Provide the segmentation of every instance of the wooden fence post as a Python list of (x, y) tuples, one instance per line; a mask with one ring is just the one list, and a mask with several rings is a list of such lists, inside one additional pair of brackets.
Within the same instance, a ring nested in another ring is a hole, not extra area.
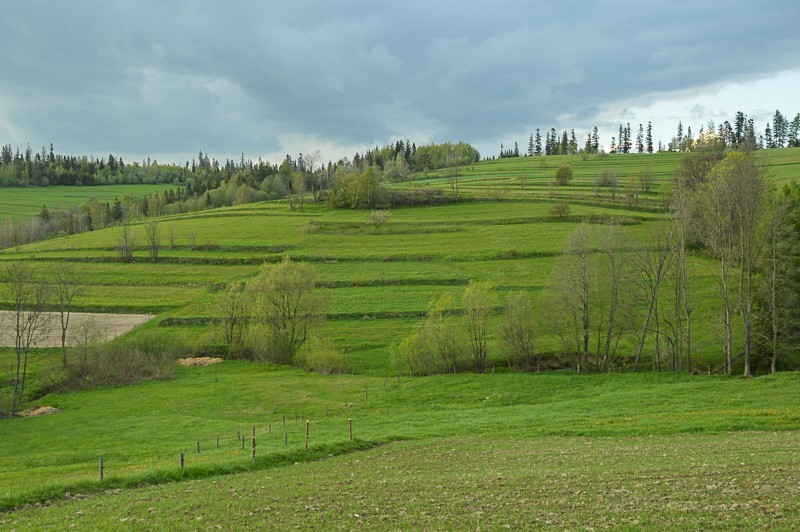
[(184, 468), (184, 454), (182, 451), (180, 454), (180, 467), (183, 468)]
[(310, 423), (308, 419), (306, 421), (306, 426), (305, 445), (305, 450), (308, 450), (309, 432), (309, 427)]
[(252, 457), (254, 461), (256, 457), (256, 440), (255, 436), (253, 436), (252, 441)]
[(348, 419), (349, 429), (349, 440), (352, 441), (353, 439), (352, 421), (352, 417)]
[(104, 461), (102, 456), (100, 456), (99, 461), (99, 478), (101, 482), (104, 478)]
[(196, 448), (198, 455), (200, 452), (200, 441), (197, 441)]

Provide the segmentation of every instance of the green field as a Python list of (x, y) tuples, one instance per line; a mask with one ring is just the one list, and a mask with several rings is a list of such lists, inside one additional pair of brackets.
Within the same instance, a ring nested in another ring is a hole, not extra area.
[(44, 204), (49, 209), (62, 209), (72, 206), (86, 204), (90, 198), (95, 198), (102, 203), (112, 202), (123, 195), (143, 196), (174, 189), (174, 185), (100, 185), (98, 186), (60, 186), (38, 187), (0, 187), (0, 220), (7, 219), (19, 219), (38, 215)]
[[(568, 526), (632, 525), (739, 526), (787, 526), (798, 519), (797, 488), (800, 472), (796, 459), (800, 421), (795, 399), (800, 389), (798, 375), (786, 374), (749, 380), (657, 374), (617, 375), (524, 374), (466, 375), (394, 379), (359, 376), (327, 377), (239, 362), (228, 362), (214, 367), (180, 369), (172, 380), (51, 396), (47, 402), (63, 410), (56, 415), (2, 421), (9, 437), (0, 440), (0, 500), (4, 506), (45, 498), (68, 499), (45, 507), (0, 514), (0, 523), (12, 528), (47, 527), (70, 521), (108, 529), (128, 521), (145, 526), (205, 528), (217, 525), (349, 527), (359, 523), (380, 527)], [(348, 419), (352, 419), (357, 448), (376, 447), (355, 453), (348, 440)], [(251, 460), (251, 427), (256, 426), (257, 460)], [(105, 481), (97, 482), (98, 456), (104, 456)], [(309, 419), (310, 451), (304, 451), (305, 419)], [(246, 448), (241, 450), (236, 431), (246, 434)], [(218, 473), (252, 470), (225, 478)], [(179, 453), (185, 453), (185, 469), (179, 467)], [(69, 494), (99, 492), (87, 498)], [(732, 511), (747, 504), (748, 511)]]
[[(328, 303), (322, 332), (345, 355), (351, 375), (322, 376), (288, 368), (234, 361), (204, 368), (177, 368), (172, 379), (38, 396), (59, 374), (56, 350), (35, 351), (32, 362), (31, 404), (47, 404), (62, 411), (47, 417), (0, 419), (0, 525), (15, 529), (79, 526), (109, 529), (127, 525), (172, 528), (256, 527), (351, 528), (575, 528), (580, 527), (791, 528), (800, 516), (800, 470), (795, 456), (800, 437), (799, 378), (793, 372), (747, 380), (720, 376), (629, 372), (634, 339), (621, 343), (622, 363), (607, 375), (575, 375), (572, 370), (525, 374), (509, 370), (497, 334), (505, 294), (525, 290), (535, 299), (549, 287), (566, 237), (582, 223), (621, 218), (632, 250), (645, 244), (652, 230), (666, 219), (661, 206), (681, 154), (500, 159), (462, 168), (459, 185), (462, 203), (433, 207), (393, 209), (390, 221), (377, 234), (367, 222), (368, 211), (333, 210), (309, 203), (305, 212), (291, 211), (282, 200), (159, 218), (163, 244), (158, 263), (148, 262), (143, 223), (132, 225), (138, 241), (134, 264), (122, 264), (117, 253), (118, 226), (1, 251), (0, 264), (27, 259), (41, 275), (62, 261), (74, 264), (85, 274), (86, 287), (74, 305), (80, 311), (154, 313), (158, 318), (129, 335), (129, 340), (161, 333), (182, 342), (188, 354), (204, 354), (222, 344), (217, 326), (221, 286), (256, 277), (263, 262), (279, 262), (284, 255), (313, 265)], [(420, 323), (432, 299), (442, 294), (454, 294), (457, 308), (469, 280), (489, 281), (495, 314), (490, 321), (490, 373), (398, 378), (390, 363), (390, 351)], [(721, 361), (715, 262), (699, 255), (695, 263), (697, 302), (693, 343), (696, 368), (718, 372)], [(653, 175), (653, 189), (633, 201), (594, 187), (594, 178), (608, 169), (624, 180), (646, 168)], [(769, 180), (779, 185), (800, 176), (800, 148), (759, 152)], [(558, 340), (547, 328), (548, 308), (537, 306), (537, 348), (548, 355), (559, 352)], [(452, 179), (432, 173), (393, 187), (435, 186), (450, 190)], [(576, 177), (569, 187), (552, 186), (554, 170), (565, 161), (572, 164)], [(548, 212), (556, 201), (570, 202), (570, 217), (560, 221)], [(6, 371), (12, 350), (0, 347), (0, 371)], [(252, 461), (249, 437), (255, 425), (258, 457)], [(97, 482), (98, 457), (105, 459), (106, 480)], [(304, 451), (305, 419), (310, 420), (310, 449)], [(349, 442), (347, 420), (352, 418), (356, 441)], [(18, 506), (53, 500), (43, 508)], [(185, 453), (187, 467), (179, 469), (179, 453)], [(247, 436), (243, 450), (237, 431)]]

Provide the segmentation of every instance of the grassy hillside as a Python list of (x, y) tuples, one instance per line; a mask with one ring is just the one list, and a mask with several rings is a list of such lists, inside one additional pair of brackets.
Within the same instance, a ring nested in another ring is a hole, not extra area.
[[(565, 238), (584, 221), (620, 217), (633, 247), (664, 219), (660, 204), (680, 154), (503, 159), (463, 168), (458, 186), (466, 201), (445, 206), (397, 209), (378, 234), (368, 224), (366, 211), (336, 211), (310, 204), (305, 212), (290, 211), (284, 202), (260, 203), (159, 219), (164, 242), (158, 263), (148, 262), (143, 224), (132, 226), (139, 243), (134, 264), (122, 264), (117, 249), (118, 227), (0, 251), (0, 263), (27, 259), (42, 276), (59, 262), (72, 262), (84, 273), (87, 286), (75, 303), (79, 311), (156, 313), (159, 317), (130, 336), (164, 333), (200, 353), (221, 341), (215, 324), (222, 286), (254, 277), (263, 262), (278, 262), (285, 254), (314, 266), (328, 301), (324, 331), (345, 354), (353, 375), (322, 376), (293, 369), (232, 361), (204, 368), (178, 368), (170, 380), (47, 395), (38, 401), (62, 410), (48, 417), (0, 419), (0, 509), (43, 500), (65, 500), (45, 507), (0, 513), (0, 527), (35, 528), (73, 524), (106, 529), (128, 524), (156, 527), (319, 527), (514, 528), (591, 526), (786, 527), (797, 521), (800, 474), (795, 457), (800, 425), (796, 404), (800, 379), (791, 373), (746, 380), (705, 375), (635, 374), (574, 375), (571, 371), (525, 374), (507, 371), (496, 333), (499, 314), (490, 323), (491, 373), (398, 379), (390, 367), (390, 350), (419, 324), (432, 298), (447, 292), (456, 296), (456, 306), (470, 279), (492, 281), (492, 304), (500, 308), (507, 293), (521, 289), (536, 298), (550, 283)], [(696, 265), (698, 291), (694, 340), (696, 364), (716, 367), (721, 360), (715, 263), (699, 256)], [(595, 191), (594, 178), (608, 169), (622, 179), (646, 167), (654, 178), (652, 190), (629, 202), (621, 191), (613, 202), (607, 189)], [(770, 180), (780, 184), (800, 175), (800, 149), (760, 152)], [(33, 354), (31, 394), (39, 395), (58, 374), (58, 351), (40, 349)], [(555, 336), (544, 327), (549, 309), (538, 305), (538, 349), (551, 353), (559, 349)], [(569, 187), (552, 186), (555, 168), (566, 161), (576, 174)], [(431, 174), (398, 186), (452, 186), (449, 177)], [(560, 221), (549, 213), (554, 201), (569, 201), (570, 217)], [(256, 426), (258, 458), (253, 462), (248, 438), (243, 449), (237, 432), (249, 437)], [(96, 481), (99, 456), (105, 459), (106, 481)], [(305, 419), (310, 420), (310, 451), (304, 451)], [(356, 441), (349, 442), (347, 421), (352, 418)], [(0, 348), (3, 371), (12, 351)], [(185, 453), (186, 468), (179, 469), (179, 453)]]
[(45, 204), (48, 209), (68, 208), (73, 205), (79, 205), (86, 204), (90, 198), (94, 198), (103, 203), (108, 202), (113, 203), (116, 198), (120, 197), (124, 194), (136, 196), (148, 195), (176, 188), (172, 185), (101, 185), (95, 186), (4, 187), (0, 187), (0, 220), (9, 218), (14, 219), (37, 216)]

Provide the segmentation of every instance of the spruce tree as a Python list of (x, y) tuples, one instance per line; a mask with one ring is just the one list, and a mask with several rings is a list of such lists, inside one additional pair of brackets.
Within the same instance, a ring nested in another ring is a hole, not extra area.
[(652, 124), (649, 120), (646, 133), (646, 145), (647, 153), (652, 154), (653, 152), (653, 145), (652, 128)]
[(637, 134), (637, 152), (641, 154), (644, 150), (644, 135), (643, 126), (640, 122)]

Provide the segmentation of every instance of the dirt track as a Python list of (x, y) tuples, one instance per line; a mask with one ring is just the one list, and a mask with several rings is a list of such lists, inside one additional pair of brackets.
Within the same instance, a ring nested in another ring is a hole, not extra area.
[[(109, 340), (122, 335), (154, 318), (150, 315), (126, 314), (72, 313), (70, 319), (66, 342), (69, 346), (76, 344), (75, 337), (80, 334), (85, 323), (94, 321), (90, 328), (96, 331), (99, 339)], [(38, 335), (35, 347), (59, 347), (61, 343), (61, 329), (59, 313), (46, 313), (46, 325), (42, 330), (45, 334)], [(14, 336), (12, 330), (12, 313), (7, 311), (0, 311), (0, 347), (14, 346)]]

